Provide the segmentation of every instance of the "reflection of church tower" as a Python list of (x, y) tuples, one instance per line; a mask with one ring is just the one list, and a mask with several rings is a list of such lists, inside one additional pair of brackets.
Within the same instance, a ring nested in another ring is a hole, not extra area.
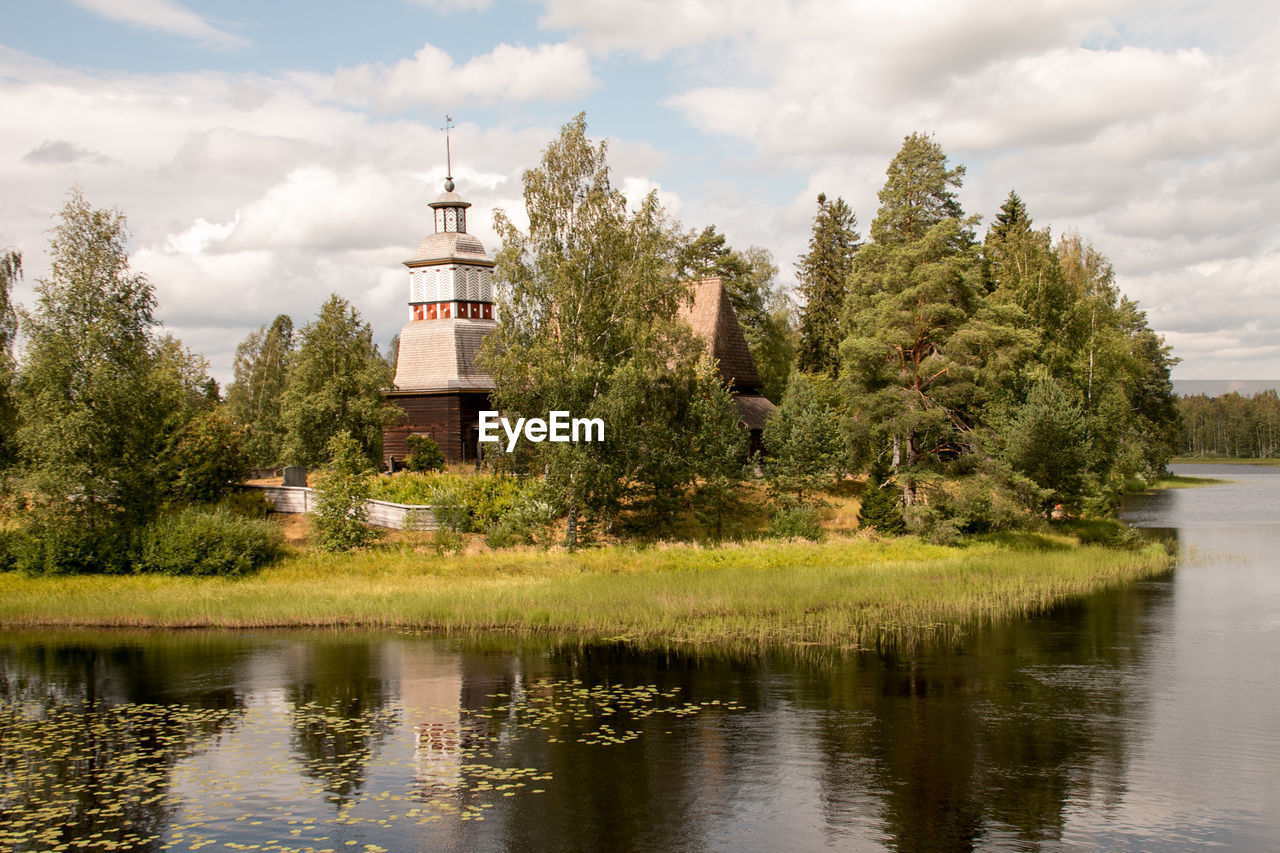
[(445, 181), (445, 191), (433, 202), (435, 231), (423, 240), (413, 258), (404, 262), (409, 271), (409, 320), (400, 333), (395, 388), (387, 394), (388, 401), (404, 410), (405, 417), (384, 432), (384, 452), (401, 460), (407, 455), (406, 439), (410, 434), (431, 436), (451, 463), (475, 458), (478, 411), (488, 408), (489, 392), (495, 387), (492, 378), (474, 365), (484, 335), (495, 326), (491, 271), (494, 263), (478, 239), (466, 232), (467, 203), (456, 191), (451, 177)]

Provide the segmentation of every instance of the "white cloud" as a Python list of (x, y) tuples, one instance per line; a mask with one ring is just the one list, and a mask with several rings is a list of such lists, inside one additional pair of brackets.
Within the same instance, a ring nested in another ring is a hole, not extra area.
[(492, 4), (492, 0), (409, 0), (415, 4), (426, 7), (444, 13), (482, 11), (489, 8)]
[[(124, 209), (135, 231), (134, 262), (157, 282), (164, 320), (209, 355), (224, 378), (238, 338), (282, 310), (304, 323), (330, 290), (354, 300), (385, 342), (404, 322), (402, 261), (431, 226), (427, 207), (445, 172), (439, 120), (386, 119), (423, 108), (502, 107), (500, 118), (482, 127), (472, 111), (453, 131), (454, 178), (474, 207), (469, 226), (493, 250), (490, 210), (502, 206), (522, 226), (521, 178), (557, 130), (537, 109), (568, 100), (567, 114), (606, 78), (611, 108), (626, 109), (631, 132), (609, 142), (615, 182), (632, 199), (661, 185), (665, 204), (691, 228), (714, 223), (737, 245), (771, 249), (786, 280), (805, 245), (818, 191), (847, 198), (867, 233), (889, 160), (909, 131), (929, 131), (970, 174), (960, 196), (967, 209), (990, 218), (1010, 188), (1017, 188), (1039, 224), (1079, 231), (1114, 261), (1123, 290), (1139, 299), (1185, 360), (1179, 376), (1280, 376), (1280, 295), (1272, 284), (1280, 279), (1280, 110), (1280, 26), (1269, 3), (1244, 0), (1225, 11), (1187, 0), (1047, 0), (1035, 3), (778, 0), (546, 0), (540, 24), (562, 41), (527, 47), (505, 43), (458, 61), (430, 43), (411, 57), (339, 69), (332, 74), (85, 74), (0, 47), (0, 243), (26, 249), (28, 282), (42, 274), (40, 247), (68, 186), (79, 182), (92, 203)], [(669, 136), (671, 121), (657, 114), (652, 93), (687, 124)]]
[(77, 5), (89, 11), (107, 18), (146, 29), (181, 36), (204, 43), (225, 48), (246, 48), (250, 43), (247, 39), (214, 26), (205, 18), (174, 0), (71, 0)]
[[(721, 228), (773, 247), (785, 277), (807, 234), (813, 198), (819, 190), (848, 199), (858, 213), (864, 232), (874, 216), (886, 165), (908, 132), (932, 132), (953, 160), (971, 167), (961, 200), (988, 220), (1010, 187), (1017, 188), (1039, 223), (1081, 232), (1114, 260), (1122, 287), (1142, 300), (1157, 327), (1188, 348), (1186, 369), (1280, 373), (1280, 358), (1267, 341), (1280, 327), (1248, 331), (1257, 311), (1279, 316), (1280, 294), (1252, 295), (1280, 239), (1280, 112), (1267, 107), (1280, 101), (1280, 64), (1265, 47), (1280, 44), (1280, 27), (1264, 5), (1247, 4), (1225, 16), (1179, 7), (1199, 23), (1194, 27), (1167, 22), (1157, 4), (1119, 0), (1025, 4), (878, 2), (796, 2), (751, 4), (751, 0), (629, 4), (550, 0), (543, 22), (596, 51), (665, 58), (679, 82), (665, 103), (702, 133), (748, 144), (763, 164), (783, 164), (809, 178), (786, 210), (763, 211), (749, 200), (711, 206), (681, 187), (689, 215), (714, 211)], [(1193, 270), (1207, 262), (1221, 262), (1223, 271), (1208, 280)], [(1202, 311), (1205, 292), (1216, 294), (1218, 309)], [(1238, 355), (1252, 347), (1260, 361), (1252, 364)]]
[(458, 66), (444, 50), (427, 43), (412, 56), (393, 65), (369, 64), (339, 69), (331, 81), (333, 95), (348, 102), (375, 105), (383, 109), (415, 104), (428, 104), (442, 108), (451, 108), (460, 104), (485, 105), (504, 102), (563, 101), (582, 96), (597, 85), (587, 54), (582, 48), (564, 43), (539, 45), (535, 48), (500, 43), (488, 53), (474, 57)]
[(617, 51), (634, 53), (648, 59), (656, 59), (673, 50), (731, 36), (753, 19), (758, 19), (777, 6), (761, 0), (733, 0), (715, 3), (692, 0), (548, 0), (545, 11), (538, 24), (542, 28), (576, 32), (587, 46), (596, 54)]
[[(435, 122), (385, 121), (317, 99), (310, 85), (290, 76), (271, 78), (248, 74), (97, 75), (56, 67), (26, 55), (0, 48), (0, 184), (0, 244), (23, 250), (27, 277), (17, 286), (17, 301), (31, 306), (33, 281), (47, 274), (47, 231), (70, 186), (79, 183), (91, 205), (122, 209), (132, 229), (131, 263), (156, 285), (160, 319), (189, 345), (209, 356), (218, 380), (228, 380), (235, 346), (247, 331), (285, 312), (306, 323), (327, 294), (334, 291), (353, 301), (371, 323), (383, 345), (405, 323), (404, 261), (433, 226), (428, 202), (438, 194), (446, 171), (443, 140)], [(493, 252), (492, 208), (503, 203), (515, 212), (520, 204), (520, 175), (556, 131), (553, 126), (483, 127), (464, 121), (453, 129), (454, 175), (459, 190), (474, 205), (468, 228)]]
[(680, 197), (676, 193), (663, 189), (660, 185), (649, 178), (642, 176), (627, 176), (622, 179), (620, 188), (630, 208), (634, 210), (638, 209), (650, 192), (655, 192), (659, 203), (666, 215), (678, 219), (682, 205)]

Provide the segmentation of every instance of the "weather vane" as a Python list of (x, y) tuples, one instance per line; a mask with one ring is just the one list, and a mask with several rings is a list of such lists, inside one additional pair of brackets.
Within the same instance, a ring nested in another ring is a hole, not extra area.
[(452, 177), (450, 142), (449, 133), (454, 120), (451, 116), (446, 114), (446, 123), (445, 127), (441, 128), (446, 134), (447, 177), (446, 177), (445, 188), (447, 192), (452, 192), (454, 188), (454, 184)]

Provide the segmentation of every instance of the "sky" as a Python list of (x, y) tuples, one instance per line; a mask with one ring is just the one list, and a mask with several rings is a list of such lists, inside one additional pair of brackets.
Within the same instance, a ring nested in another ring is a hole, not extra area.
[(453, 178), (472, 207), (467, 226), (494, 254), (493, 209), (524, 222), (520, 180), (566, 121), (585, 110), (590, 136), (608, 140), (613, 179), (633, 201), (656, 188), (669, 214), (690, 229), (714, 224), (735, 247), (761, 246), (773, 253), (782, 284), (794, 284), (796, 259), (805, 250), (819, 193), (846, 198), (867, 234), (887, 165), (908, 133), (929, 133), (967, 174), (959, 199), (986, 227), (1011, 188), (1023, 198), (1037, 227), (1079, 233), (1112, 261), (1120, 290), (1140, 303), (1182, 362), (1173, 370), (1178, 379), (1274, 379), (1280, 376), (1280, 17), (1262, 0), (1052, 0), (1017, 2), (881, 0), (378, 0), (346, 5), (309, 0), (46, 0), (6, 4), (0, 36), (0, 246), (23, 251), (25, 272), (15, 298), (31, 306), (34, 282), (47, 275), (47, 234), (73, 185), (96, 207), (116, 207), (129, 218), (131, 264), (153, 281), (164, 327), (209, 359), (213, 376), (230, 381), (235, 347), (250, 331), (284, 312), (303, 325), (333, 291), (360, 309), (383, 348), (408, 318), (405, 261), (432, 227), (429, 207), (446, 175), (443, 126), (452, 115)]

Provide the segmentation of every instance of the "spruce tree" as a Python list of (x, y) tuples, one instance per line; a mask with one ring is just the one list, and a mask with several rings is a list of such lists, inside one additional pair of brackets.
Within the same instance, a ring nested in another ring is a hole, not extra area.
[(855, 214), (841, 197), (829, 202), (825, 194), (819, 194), (808, 252), (799, 259), (797, 266), (800, 290), (805, 302), (800, 314), (796, 365), (800, 371), (835, 376), (839, 369), (839, 347), (841, 339), (841, 313), (846, 299), (849, 277), (854, 259), (861, 245)]
[(890, 482), (890, 467), (879, 460), (871, 469), (863, 491), (858, 516), (859, 525), (864, 528), (874, 528), (879, 534), (887, 536), (897, 536), (906, 533), (906, 528), (902, 512), (901, 491)]
[(1041, 507), (1047, 519), (1057, 503), (1071, 508), (1078, 506), (1084, 491), (1089, 463), (1089, 443), (1085, 420), (1078, 404), (1054, 379), (1044, 378), (1034, 385), (1024, 404), (1020, 406), (1001, 431), (1004, 438), (1003, 457), (1016, 470), (1026, 475), (1045, 491)]
[(804, 503), (812, 493), (830, 485), (847, 471), (850, 459), (849, 444), (841, 423), (840, 405), (834, 381), (824, 375), (810, 376), (797, 371), (792, 374), (781, 404), (769, 419), (764, 429), (763, 440), (768, 454), (765, 459), (765, 473), (778, 496), (788, 501), (793, 495), (796, 503)]

